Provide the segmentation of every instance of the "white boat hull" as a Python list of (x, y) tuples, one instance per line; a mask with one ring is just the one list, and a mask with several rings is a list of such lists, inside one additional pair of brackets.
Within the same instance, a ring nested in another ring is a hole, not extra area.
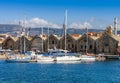
[(88, 61), (95, 61), (95, 58), (81, 58), (81, 60)]
[(29, 61), (27, 60), (17, 60), (13, 59), (15, 60), (6, 60), (6, 62), (11, 63), (29, 63)]
[(71, 56), (59, 56), (61, 57), (57, 56), (55, 59), (55, 61), (79, 61), (81, 59), (79, 57)]
[(95, 57), (91, 56), (83, 55), (81, 57), (81, 61), (95, 61), (96, 60)]
[(6, 62), (13, 63), (23, 63), (36, 62), (36, 61), (35, 57), (28, 56), (20, 57), (17, 56), (17, 57), (7, 59)]
[(36, 60), (32, 60), (20, 59), (10, 59), (6, 60), (6, 62), (11, 63), (27, 63), (32, 62), (36, 62)]
[(37, 62), (53, 62), (55, 60), (53, 59), (38, 59)]
[(55, 59), (51, 57), (39, 56), (37, 58), (37, 62), (53, 62), (54, 60)]

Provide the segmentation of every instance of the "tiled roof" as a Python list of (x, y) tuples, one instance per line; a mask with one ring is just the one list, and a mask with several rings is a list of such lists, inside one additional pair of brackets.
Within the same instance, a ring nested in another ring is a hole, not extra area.
[(120, 36), (118, 35), (112, 35), (111, 37), (115, 39), (117, 42), (118, 40), (118, 46), (120, 46)]
[(94, 40), (96, 40), (101, 37), (98, 36), (88, 36), (90, 37)]
[(9, 36), (15, 41), (19, 40), (18, 39), (18, 37), (15, 37)]
[(71, 36), (76, 37), (82, 36), (79, 34), (71, 34)]
[(0, 39), (0, 44), (4, 42), (3, 41), (6, 39)]
[(96, 36), (98, 34), (95, 32), (88, 32), (88, 35), (92, 36)]
[(32, 37), (28, 36), (25, 37), (30, 41), (31, 39), (32, 41)]
[(111, 37), (118, 41), (120, 41), (120, 36), (118, 35), (112, 35)]
[(48, 39), (46, 38), (48, 37), (44, 34), (39, 36), (41, 37), (40, 38), (44, 40)]
[(55, 36), (59, 41), (61, 37), (57, 35), (53, 34), (53, 36)]
[(79, 34), (71, 34), (71, 37), (76, 40), (77, 40), (82, 36)]

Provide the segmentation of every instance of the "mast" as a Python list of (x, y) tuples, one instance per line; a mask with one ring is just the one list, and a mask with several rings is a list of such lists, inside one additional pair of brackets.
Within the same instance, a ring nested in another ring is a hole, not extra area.
[(64, 40), (65, 44), (65, 51), (66, 49), (66, 35), (67, 23), (67, 9), (65, 12), (64, 24), (63, 25), (64, 30), (64, 34), (65, 42)]
[(25, 38), (25, 34), (26, 22), (25, 24), (26, 20), (25, 18), (24, 20), (24, 25), (23, 30), (24, 36), (23, 34), (24, 38), (24, 54), (26, 50), (25, 47), (26, 49), (26, 45), (25, 41), (26, 43)]
[(48, 27), (48, 51), (49, 49), (49, 25)]
[[(22, 35), (21, 37), (22, 31), (23, 29), (20, 31), (20, 54), (22, 54), (22, 37), (21, 39)], [(19, 20), (19, 25), (22, 29), (23, 27), (22, 26), (20, 21)]]
[(87, 55), (88, 45), (88, 27), (86, 27), (86, 53)]
[(42, 32), (42, 53), (43, 53), (43, 26), (41, 27), (42, 29), (41, 31), (42, 31), (41, 34)]

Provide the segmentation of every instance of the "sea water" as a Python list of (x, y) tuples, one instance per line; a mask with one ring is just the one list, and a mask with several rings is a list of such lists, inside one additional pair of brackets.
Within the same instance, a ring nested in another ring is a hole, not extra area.
[(51, 63), (7, 63), (4, 61), (0, 61), (0, 83), (120, 83), (120, 61), (118, 60), (110, 60), (112, 61), (96, 62), (76, 62), (71, 62), (65, 63), (67, 62)]

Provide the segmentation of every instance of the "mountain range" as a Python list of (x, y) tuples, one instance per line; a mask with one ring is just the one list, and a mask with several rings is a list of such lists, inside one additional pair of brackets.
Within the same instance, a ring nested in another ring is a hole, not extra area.
[[(21, 32), (23, 29), (21, 26), (12, 24), (0, 24), (0, 33), (2, 34), (3, 33), (7, 33), (11, 35), (15, 35), (20, 33), (18, 32)], [(86, 29), (80, 29), (72, 28), (68, 28), (67, 31), (68, 34), (82, 34), (86, 32)], [(35, 28), (26, 28), (26, 32), (30, 31), (29, 32), (29, 34), (32, 35), (37, 35), (41, 34), (42, 27), (41, 29), (41, 27), (37, 28), (39, 27)], [(63, 33), (63, 29), (61, 28), (51, 28), (53, 27), (49, 28), (49, 34), (51, 34), (62, 35)], [(89, 32), (102, 32), (105, 30), (101, 29), (88, 29)], [(44, 34), (48, 34), (48, 28), (47, 27), (43, 27), (43, 32)], [(119, 34), (119, 31), (118, 32)]]

